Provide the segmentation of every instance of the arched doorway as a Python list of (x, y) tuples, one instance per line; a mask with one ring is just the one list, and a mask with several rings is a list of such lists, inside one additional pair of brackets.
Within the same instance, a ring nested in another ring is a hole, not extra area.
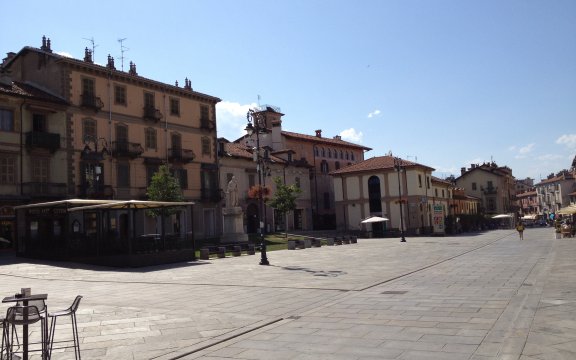
[(247, 219), (247, 233), (257, 233), (259, 226), (259, 215), (258, 206), (255, 204), (249, 204), (247, 207), (246, 213)]
[[(382, 216), (382, 207), (381, 192), (380, 179), (376, 176), (371, 176), (368, 180), (369, 203), (369, 207), (370, 215), (375, 215)], [(372, 231), (372, 236), (377, 237), (382, 237), (384, 230), (384, 222), (378, 222), (374, 223), (371, 223)]]

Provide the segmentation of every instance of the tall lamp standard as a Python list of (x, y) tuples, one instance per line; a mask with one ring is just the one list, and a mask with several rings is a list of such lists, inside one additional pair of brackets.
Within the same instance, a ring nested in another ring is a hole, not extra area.
[(404, 231), (403, 211), (402, 204), (401, 186), (400, 181), (400, 173), (403, 169), (402, 165), (402, 161), (399, 157), (394, 157), (394, 166), (397, 172), (398, 178), (398, 184), (400, 212), (400, 220), (401, 242), (406, 242)]
[(246, 115), (248, 123), (245, 129), (248, 135), (249, 136), (256, 135), (256, 150), (254, 158), (257, 164), (258, 180), (259, 190), (258, 194), (259, 198), (259, 206), (258, 210), (259, 218), (259, 229), (261, 252), (261, 256), (260, 265), (270, 265), (266, 253), (266, 245), (264, 235), (265, 228), (263, 218), (264, 204), (262, 182), (263, 171), (264, 166), (263, 159), (260, 153), (260, 148), (259, 135), (267, 132), (265, 121), (265, 115), (259, 112), (250, 109)]

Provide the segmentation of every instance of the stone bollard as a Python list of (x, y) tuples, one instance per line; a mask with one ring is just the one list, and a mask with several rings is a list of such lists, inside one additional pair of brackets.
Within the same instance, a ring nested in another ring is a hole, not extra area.
[(226, 247), (218, 247), (218, 258), (225, 258), (226, 254)]
[(248, 248), (247, 253), (249, 255), (255, 255), (255, 245), (253, 244), (248, 244)]
[(357, 242), (357, 236), (351, 236), (351, 242), (352, 244), (356, 244)]
[(293, 240), (288, 240), (288, 250), (295, 250), (296, 248), (296, 242)]
[(327, 241), (327, 245), (329, 246), (333, 246), (335, 245), (334, 240), (334, 238), (327, 238), (326, 241)]
[(200, 251), (200, 259), (203, 260), (209, 260), (209, 249), (207, 248), (201, 248)]
[(307, 248), (311, 248), (311, 240), (309, 239), (304, 239), (304, 247)]
[(239, 256), (241, 256), (241, 246), (237, 245), (236, 244), (233, 248), (233, 253), (232, 255), (236, 257)]

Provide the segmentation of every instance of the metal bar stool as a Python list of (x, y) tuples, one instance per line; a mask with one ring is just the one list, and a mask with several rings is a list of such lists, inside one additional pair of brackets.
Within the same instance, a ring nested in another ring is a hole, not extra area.
[(48, 315), (51, 319), (50, 329), (49, 336), (49, 358), (51, 357), (54, 341), (54, 337), (57, 317), (67, 316), (71, 316), (71, 320), (73, 335), (73, 339), (60, 341), (57, 343), (68, 342), (73, 341), (74, 345), (72, 346), (63, 346), (56, 349), (61, 349), (65, 348), (74, 347), (75, 355), (75, 360), (80, 360), (81, 358), (79, 342), (77, 325), (76, 314), (82, 296), (78, 294), (70, 307), (64, 310), (57, 311), (48, 313)]
[[(48, 337), (47, 328), (44, 324), (41, 312), (37, 306), (31, 305), (26, 306), (18, 305), (8, 308), (6, 317), (3, 323), (3, 346), (2, 357), (6, 351), (6, 358), (11, 360), (14, 354), (23, 352), (24, 354), (35, 351), (40, 351), (42, 359), (48, 359)], [(15, 351), (14, 349), (14, 337), (18, 333), (14, 330), (16, 326), (22, 326), (25, 330), (27, 326), (38, 322), (41, 322), (41, 334), (40, 349), (34, 350), (29, 350), (28, 345), (37, 343), (30, 343), (24, 344), (24, 348), (20, 352), (20, 343)]]

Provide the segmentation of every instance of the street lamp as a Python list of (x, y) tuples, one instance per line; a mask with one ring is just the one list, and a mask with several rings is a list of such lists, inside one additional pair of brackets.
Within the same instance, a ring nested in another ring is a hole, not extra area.
[(397, 172), (398, 178), (399, 203), (400, 207), (400, 220), (401, 242), (406, 242), (404, 231), (403, 211), (402, 204), (401, 186), (400, 181), (400, 172), (405, 169), (402, 166), (402, 161), (399, 157), (394, 157), (394, 166)]
[(260, 153), (260, 146), (259, 135), (267, 132), (266, 123), (266, 119), (264, 114), (250, 109), (246, 115), (248, 123), (245, 129), (249, 137), (255, 134), (256, 136), (256, 150), (254, 160), (257, 164), (258, 179), (259, 191), (258, 190), (259, 202), (258, 212), (259, 216), (259, 231), (261, 251), (261, 256), (260, 265), (269, 265), (266, 253), (266, 245), (264, 235), (265, 228), (263, 218), (264, 204), (262, 182), (264, 167), (264, 160)]
[[(107, 142), (105, 138), (98, 137), (90, 135), (86, 135), (84, 138), (84, 147), (81, 154), (81, 158), (85, 164), (84, 176), (85, 180), (85, 193), (88, 194), (88, 188), (93, 192), (100, 187), (101, 177), (104, 168), (100, 162), (104, 160), (104, 156), (108, 154), (107, 146)], [(93, 144), (93, 150), (90, 145)], [(101, 150), (98, 150), (100, 146)]]

